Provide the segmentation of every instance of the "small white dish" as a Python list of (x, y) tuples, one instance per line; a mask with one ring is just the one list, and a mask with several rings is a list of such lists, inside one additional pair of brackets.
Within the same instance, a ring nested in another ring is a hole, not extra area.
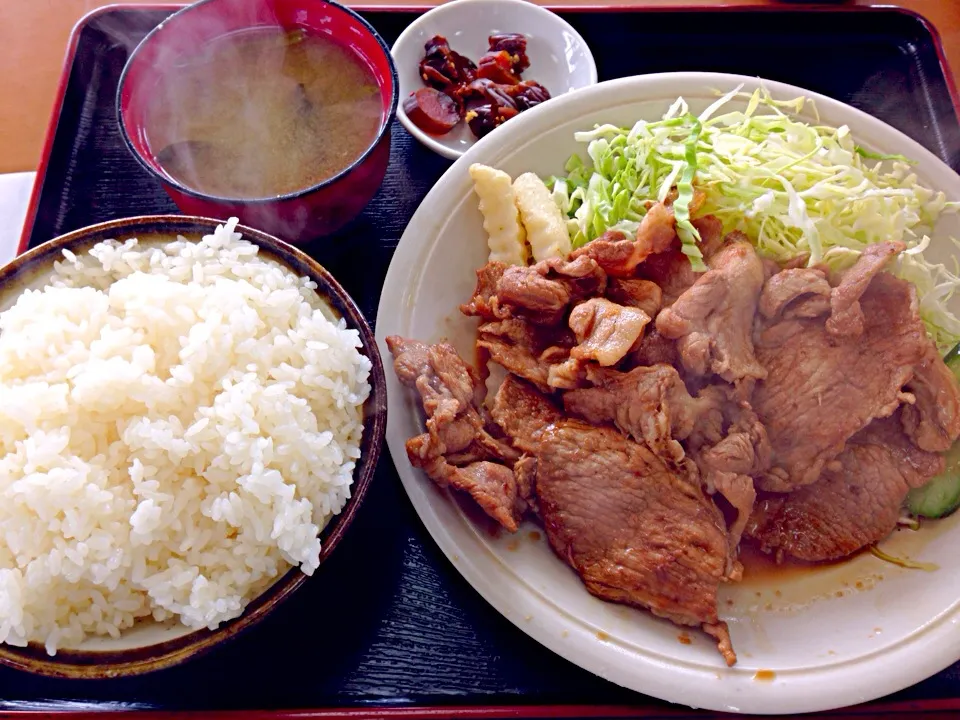
[(392, 52), (399, 76), (400, 104), (397, 113), (399, 120), (410, 134), (426, 147), (446, 158), (457, 159), (478, 141), (464, 121), (445, 135), (432, 135), (424, 132), (411, 122), (402, 108), (404, 99), (424, 85), (418, 73), (418, 66), (424, 55), (424, 44), (437, 34), (445, 37), (453, 50), (476, 62), (488, 49), (488, 36), (499, 33), (521, 33), (527, 37), (530, 66), (523, 74), (523, 79), (536, 81), (548, 89), (552, 98), (598, 83), (597, 69), (592, 53), (581, 35), (568, 23), (553, 12), (525, 0), (453, 0), (428, 11), (406, 28), (393, 45)]

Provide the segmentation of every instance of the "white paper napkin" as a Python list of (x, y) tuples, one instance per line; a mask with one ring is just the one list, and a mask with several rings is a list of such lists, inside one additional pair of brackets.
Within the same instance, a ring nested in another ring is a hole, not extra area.
[(0, 174), (0, 266), (5, 264), (15, 256), (26, 215), (30, 196), (36, 173), (32, 172), (22, 172), (20, 173)]

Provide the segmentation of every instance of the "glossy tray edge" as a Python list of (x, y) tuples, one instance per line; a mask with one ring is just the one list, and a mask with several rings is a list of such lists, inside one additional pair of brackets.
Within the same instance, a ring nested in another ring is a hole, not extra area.
[[(686, 709), (645, 708), (641, 706), (577, 705), (519, 705), (513, 706), (416, 707), (394, 708), (359, 708), (271, 711), (267, 710), (191, 712), (121, 712), (123, 720), (256, 720), (439, 720), (449, 718), (453, 720), (539, 720), (543, 718), (571, 719), (576, 718), (616, 718), (680, 720), (726, 719), (747, 718), (752, 716), (702, 712)], [(820, 713), (809, 716), (834, 720), (861, 720), (865, 718), (881, 718), (920, 717), (928, 719), (956, 717), (960, 709), (960, 698), (853, 706), (845, 710)], [(51, 717), (50, 711), (31, 710), (27, 711), (0, 712), (0, 718), (11, 717), (17, 720), (37, 720)], [(102, 713), (92, 709), (54, 713), (58, 720), (91, 720)]]

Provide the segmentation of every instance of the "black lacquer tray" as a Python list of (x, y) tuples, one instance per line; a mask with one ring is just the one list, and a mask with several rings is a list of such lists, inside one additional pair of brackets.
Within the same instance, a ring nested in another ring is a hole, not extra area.
[[(408, 502), (388, 453), (384, 453), (366, 501), (339, 548), (310, 582), (268, 619), (226, 646), (180, 667), (132, 679), (88, 681), (47, 680), (0, 667), (0, 711), (83, 711), (134, 709), (175, 711), (240, 710), (284, 711), (340, 707), (376, 715), (488, 717), (613, 715), (676, 716), (691, 713), (611, 685), (546, 651), (487, 605), (438, 551)], [(918, 140), (955, 169), (960, 170), (960, 134), (954, 87), (935, 31), (919, 16), (891, 8), (823, 9), (789, 6), (782, 8), (662, 9), (564, 8), (561, 12), (582, 34), (594, 52), (601, 80), (650, 72), (698, 70), (757, 75), (809, 88), (869, 112)], [(129, 155), (117, 130), (114, 101), (118, 79), (130, 50), (176, 7), (113, 6), (88, 16), (74, 31), (20, 250), (86, 225), (126, 216), (177, 212), (161, 188)], [(389, 174), (379, 194), (361, 217), (336, 236), (306, 248), (338, 278), (371, 322), (375, 321), (381, 286), (395, 247), (411, 214), (450, 163), (424, 149), (396, 124)], [(912, 688), (856, 712), (941, 712), (960, 708), (960, 664)], [(419, 13), (420, 9), (378, 10), (363, 13), (390, 44)]]

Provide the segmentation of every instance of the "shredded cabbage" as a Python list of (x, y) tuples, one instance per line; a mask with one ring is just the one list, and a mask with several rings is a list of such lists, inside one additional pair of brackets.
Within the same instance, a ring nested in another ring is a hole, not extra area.
[[(946, 308), (951, 295), (960, 287), (960, 268), (930, 263), (922, 257), (940, 213), (957, 210), (958, 203), (947, 202), (943, 194), (921, 186), (904, 156), (876, 154), (855, 144), (849, 128), (809, 124), (787, 113), (798, 113), (808, 104), (817, 111), (809, 99), (775, 100), (763, 88), (747, 95), (739, 87), (721, 97), (697, 117), (680, 97), (659, 121), (639, 121), (628, 129), (607, 124), (574, 135), (577, 141), (586, 144), (585, 160), (576, 154), (565, 164), (566, 177), (547, 178), (555, 201), (567, 218), (573, 246), (579, 247), (611, 229), (634, 233), (651, 202), (663, 201), (675, 186), (678, 193), (674, 206), (683, 249), (696, 269), (703, 269), (698, 235), (688, 219), (693, 184), (706, 194), (702, 214), (712, 213), (724, 222), (724, 231), (741, 230), (755, 243), (761, 255), (781, 262), (807, 253), (810, 265), (824, 263), (836, 270), (851, 265), (867, 245), (886, 240), (902, 240), (910, 249), (898, 258), (894, 272), (917, 286), (922, 316), (933, 339), (944, 350), (960, 341), (960, 320)], [(747, 99), (747, 109), (717, 114), (728, 103), (739, 96)]]
[(898, 519), (897, 524), (900, 527), (906, 527), (913, 531), (917, 531), (921, 528), (921, 524), (919, 518), (913, 516), (901, 509), (901, 515)]
[(890, 555), (881, 550), (877, 545), (873, 545), (868, 548), (873, 555), (882, 560), (906, 569), (915, 569), (927, 571), (935, 571), (939, 569), (938, 565), (934, 563), (916, 561), (908, 558), (902, 558)]

